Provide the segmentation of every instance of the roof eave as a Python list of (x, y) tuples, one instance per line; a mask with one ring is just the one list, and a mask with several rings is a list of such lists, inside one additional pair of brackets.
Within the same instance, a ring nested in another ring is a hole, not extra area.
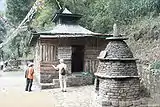
[(40, 32), (38, 33), (34, 33), (34, 35), (87, 35), (100, 36), (105, 36), (112, 37), (113, 35), (114, 34), (109, 34), (95, 33), (58, 33), (44, 32)]
[[(108, 37), (112, 37), (113, 35), (112, 34), (108, 34), (94, 33), (37, 33), (33, 35), (39, 35), (39, 38), (51, 38), (49, 39), (54, 38), (77, 38), (88, 37), (92, 37), (96, 38), (105, 39)], [(69, 36), (70, 35), (72, 36)]]

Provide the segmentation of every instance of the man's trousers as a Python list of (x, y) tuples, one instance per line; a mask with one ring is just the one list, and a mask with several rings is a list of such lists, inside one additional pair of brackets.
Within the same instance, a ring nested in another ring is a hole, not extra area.
[(27, 78), (26, 81), (26, 86), (25, 91), (31, 91), (32, 83), (33, 83), (33, 79), (31, 79)]
[(60, 87), (62, 91), (66, 91), (66, 75), (59, 75), (59, 77)]

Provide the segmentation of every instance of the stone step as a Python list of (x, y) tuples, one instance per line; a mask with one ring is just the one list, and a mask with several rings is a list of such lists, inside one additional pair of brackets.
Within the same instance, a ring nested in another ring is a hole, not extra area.
[[(148, 107), (160, 107), (160, 104), (149, 104)], [(147, 107), (145, 106), (139, 106), (142, 107)]]
[(40, 83), (41, 89), (48, 89), (59, 88), (59, 85), (57, 85), (53, 83)]
[[(67, 79), (67, 87), (73, 86), (77, 86), (92, 85), (93, 83), (93, 77), (92, 76), (88, 76), (76, 75), (71, 75), (73, 76), (68, 76)], [(39, 85), (41, 88), (42, 89), (48, 89), (59, 88), (60, 87), (59, 80), (60, 79), (53, 79), (53, 82), (51, 83), (39, 83)]]

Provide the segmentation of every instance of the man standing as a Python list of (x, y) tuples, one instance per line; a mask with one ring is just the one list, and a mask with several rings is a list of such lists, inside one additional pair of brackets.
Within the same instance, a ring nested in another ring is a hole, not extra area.
[(2, 60), (0, 63), (1, 68), (0, 66), (1, 70), (3, 70), (3, 67), (4, 65)]
[(66, 73), (67, 67), (67, 66), (68, 65), (64, 64), (64, 60), (62, 58), (61, 60), (60, 58), (59, 63), (61, 63), (56, 66), (52, 65), (54, 69), (58, 70), (59, 72), (59, 77), (60, 87), (62, 92), (66, 92), (66, 75), (67, 71)]
[(29, 67), (26, 71), (25, 75), (26, 81), (26, 86), (25, 91), (30, 91), (28, 92), (33, 91), (31, 89), (33, 81), (33, 77), (34, 73), (33, 63), (31, 63), (28, 65)]

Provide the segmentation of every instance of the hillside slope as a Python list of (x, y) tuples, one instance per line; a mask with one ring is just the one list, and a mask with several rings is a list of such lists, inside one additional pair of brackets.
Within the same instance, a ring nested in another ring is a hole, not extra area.
[(128, 39), (130, 40), (126, 41), (130, 47), (135, 57), (139, 59), (139, 61), (145, 64), (147, 63), (151, 64), (155, 62), (160, 60), (160, 17), (153, 18), (149, 18), (145, 17), (146, 18), (142, 19), (131, 25), (126, 26), (122, 26), (121, 28), (121, 32), (126, 34), (126, 36), (130, 38)]

